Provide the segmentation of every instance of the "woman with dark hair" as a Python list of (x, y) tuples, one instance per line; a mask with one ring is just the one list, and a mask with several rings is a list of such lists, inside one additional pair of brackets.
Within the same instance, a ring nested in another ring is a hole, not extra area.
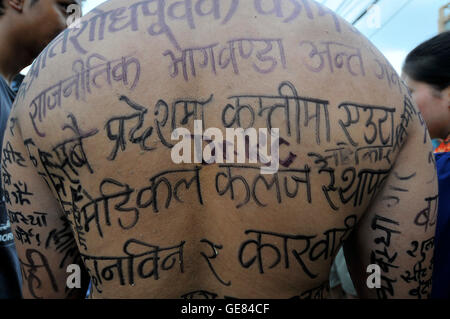
[(439, 183), (439, 194), (434, 261), (432, 298), (450, 298), (450, 31), (440, 34), (423, 43), (409, 53), (403, 67), (403, 77), (411, 91), (414, 100), (418, 106), (428, 127), (431, 138), (444, 140), (435, 150), (435, 157)]

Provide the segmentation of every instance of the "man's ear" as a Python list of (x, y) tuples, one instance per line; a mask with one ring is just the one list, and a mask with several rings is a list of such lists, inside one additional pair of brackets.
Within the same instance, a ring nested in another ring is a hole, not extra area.
[(17, 11), (21, 12), (23, 11), (24, 3), (25, 0), (8, 0), (8, 2), (9, 6)]

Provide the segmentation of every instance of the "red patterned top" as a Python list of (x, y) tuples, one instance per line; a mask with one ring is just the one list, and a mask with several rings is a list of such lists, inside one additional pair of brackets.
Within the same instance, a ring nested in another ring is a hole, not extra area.
[(434, 153), (439, 153), (450, 152), (450, 136), (445, 140), (435, 149)]

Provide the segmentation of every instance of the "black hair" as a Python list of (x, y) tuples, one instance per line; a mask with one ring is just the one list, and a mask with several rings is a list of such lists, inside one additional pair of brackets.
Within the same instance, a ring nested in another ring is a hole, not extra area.
[[(0, 0), (0, 16), (4, 14), (5, 12), (5, 7), (3, 1), (4, 0)], [(38, 0), (32, 0), (30, 6), (34, 5), (37, 1), (40, 1)]]
[(440, 91), (445, 89), (450, 86), (450, 31), (446, 31), (428, 40), (421, 44), (409, 53), (403, 66), (403, 72), (409, 77), (416, 81), (423, 82), (428, 84)]
[(4, 14), (5, 7), (4, 6), (3, 0), (0, 0), (0, 16)]

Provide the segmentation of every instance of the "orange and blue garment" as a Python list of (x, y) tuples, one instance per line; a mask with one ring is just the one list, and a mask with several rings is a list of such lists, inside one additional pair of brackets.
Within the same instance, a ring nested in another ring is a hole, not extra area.
[(434, 153), (441, 153), (450, 152), (450, 136), (440, 144), (434, 151)]

